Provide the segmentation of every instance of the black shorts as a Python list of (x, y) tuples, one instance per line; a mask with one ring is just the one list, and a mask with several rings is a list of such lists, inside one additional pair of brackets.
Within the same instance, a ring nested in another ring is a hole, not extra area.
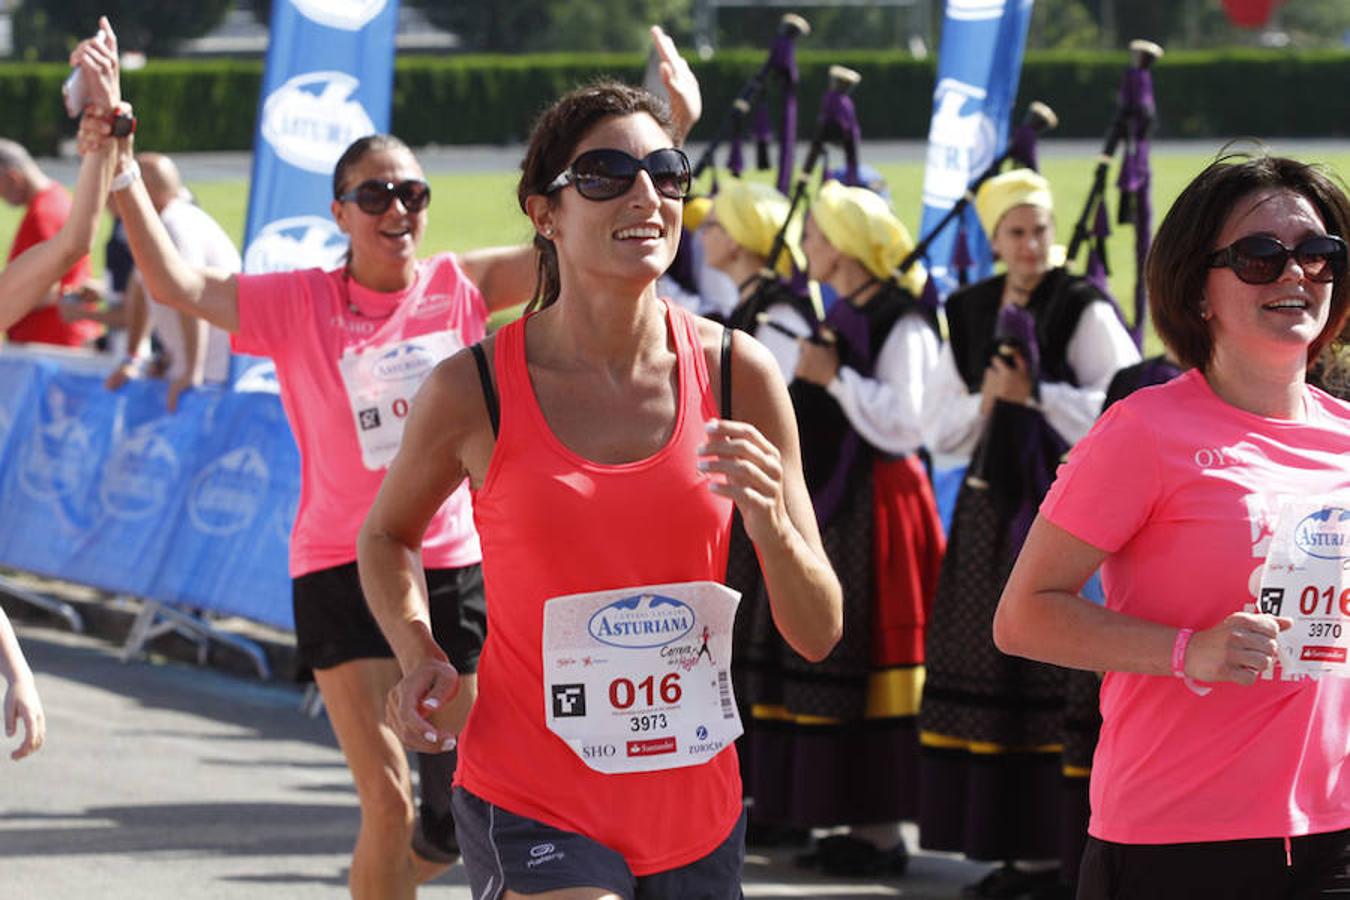
[(1078, 881), (1077, 900), (1305, 900), (1338, 894), (1330, 889), (1344, 865), (1341, 856), (1350, 840), (1350, 829), (1283, 839), (1277, 838), (1151, 845), (1113, 843), (1089, 837), (1083, 854)]
[(497, 900), (507, 889), (525, 895), (573, 887), (587, 886), (608, 889), (626, 900), (741, 900), (741, 877), (745, 851), (745, 817), (743, 813), (727, 839), (702, 858), (679, 868), (640, 877), (633, 875), (621, 854), (581, 834), (565, 831), (495, 806), (460, 787), (454, 787), (452, 802), (457, 837), (473, 896), (479, 900)]
[[(297, 646), (298, 681), (312, 680), (311, 670), (330, 668), (358, 658), (392, 658), (394, 654), (369, 609), (360, 586), (355, 562), (305, 574), (291, 582)], [(475, 564), (460, 568), (426, 570), (433, 635), (459, 673), (475, 673), (488, 626), (481, 565)]]

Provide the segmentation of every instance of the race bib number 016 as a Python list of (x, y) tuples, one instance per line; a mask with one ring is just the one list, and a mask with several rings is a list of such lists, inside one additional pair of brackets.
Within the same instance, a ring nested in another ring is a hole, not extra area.
[(1281, 504), (1270, 549), (1263, 568), (1258, 606), (1262, 612), (1294, 619), (1293, 628), (1281, 633), (1278, 639), (1280, 665), (1284, 678), (1325, 674), (1350, 675), (1350, 497), (1337, 502), (1320, 503), (1304, 500), (1286, 500)]
[(706, 763), (743, 732), (730, 683), (732, 632), (739, 594), (716, 582), (690, 582), (629, 588), (553, 598), (545, 604), (543, 629), (544, 707), (548, 727), (591, 769), (608, 774), (663, 770)]

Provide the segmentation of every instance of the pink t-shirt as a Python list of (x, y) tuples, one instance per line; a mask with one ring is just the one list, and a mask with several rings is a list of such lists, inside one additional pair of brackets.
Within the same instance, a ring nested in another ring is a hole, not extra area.
[[(1271, 537), (1280, 496), (1322, 497), (1350, 492), (1350, 406), (1312, 387), (1306, 389), (1306, 422), (1276, 421), (1245, 412), (1219, 400), (1201, 374), (1193, 370), (1166, 384), (1140, 391), (1112, 406), (1071, 453), (1040, 509), (1049, 521), (1110, 555), (1102, 567), (1107, 607), (1132, 616), (1177, 627), (1209, 628), (1236, 610), (1254, 611), (1262, 565)], [(1276, 676), (1249, 687), (1216, 683), (1207, 696), (1196, 696), (1180, 678), (1107, 672), (1101, 690), (1102, 731), (1092, 770), (1090, 834), (1105, 841), (1146, 844), (1264, 838), (1329, 832), (1350, 826), (1350, 684), (1342, 678), (1285, 682)]]
[[(483, 297), (450, 253), (419, 262), (415, 283), (402, 292), (385, 293), (369, 290), (345, 277), (343, 268), (327, 272), (318, 269), (239, 277), (239, 329), (231, 339), (235, 352), (272, 357), (276, 365), (282, 403), (301, 451), (301, 498), (290, 542), (290, 575), (294, 577), (356, 560), (355, 537), (383, 480), (385, 469), (367, 467), (358, 435), (358, 419), (341, 370), (343, 356), (396, 346), (407, 339), (449, 330), (464, 347), (483, 338), (487, 313)], [(428, 526), (422, 549), (423, 564), (430, 569), (459, 567), (482, 561), (466, 481), (449, 497)]]

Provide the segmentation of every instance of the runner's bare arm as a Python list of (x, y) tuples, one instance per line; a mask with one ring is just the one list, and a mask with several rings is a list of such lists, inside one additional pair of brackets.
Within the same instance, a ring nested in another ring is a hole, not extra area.
[(0, 331), (5, 330), (49, 298), (54, 286), (67, 271), (89, 252), (112, 175), (115, 156), (110, 147), (85, 153), (78, 175), (71, 212), (65, 223), (51, 239), (31, 247), (8, 264), (0, 274)]
[(457, 689), (458, 676), (432, 635), (425, 578), (420, 565), (420, 542), (434, 514), (468, 474), (465, 461), (491, 451), (491, 434), (474, 361), (467, 350), (438, 365), (415, 397), (398, 452), (357, 538), (359, 574), (368, 604), (398, 660), (404, 677), (391, 696), (392, 723), (407, 747), (422, 750), (439, 750), (452, 735), (435, 728), (423, 714), (425, 700), (431, 696), (438, 706), (447, 702)]
[(487, 248), (467, 252), (460, 256), (460, 261), (466, 273), (481, 291), (489, 311), (494, 312), (522, 304), (532, 299), (535, 289), (539, 256), (531, 245)]
[[(1172, 655), (1179, 629), (1099, 606), (1080, 596), (1078, 591), (1109, 554), (1038, 516), (1023, 546), (996, 610), (993, 626), (994, 641), (1002, 652), (1063, 666), (1098, 671), (1121, 671), (1164, 676), (1172, 674)], [(1210, 628), (1196, 631), (1184, 653), (1184, 673), (1202, 682), (1223, 681), (1251, 685), (1276, 655), (1276, 635), (1291, 626), (1292, 621), (1268, 615), (1237, 612)]]
[[(148, 290), (157, 302), (206, 321), (232, 333), (239, 330), (238, 283), (235, 274), (191, 267), (183, 260), (154, 207), (141, 179), (135, 177), (129, 187), (113, 194), (126, 231), (134, 260)], [(131, 137), (120, 139), (121, 160), (118, 171), (129, 170), (132, 159)], [(81, 124), (82, 139), (86, 128), (106, 127), (103, 123)]]
[[(759, 554), (776, 627), (795, 651), (809, 661), (820, 661), (830, 653), (842, 634), (842, 592), (825, 553), (802, 471), (800, 448), (791, 402), (777, 364), (770, 352), (747, 334), (737, 332), (733, 345), (732, 376), (734, 421), (721, 420), (711, 429), (704, 450), (707, 470), (724, 476), (725, 483), (714, 483), (713, 490), (734, 500)], [(720, 345), (720, 328), (709, 326), (704, 329), (705, 348), (713, 331)]]

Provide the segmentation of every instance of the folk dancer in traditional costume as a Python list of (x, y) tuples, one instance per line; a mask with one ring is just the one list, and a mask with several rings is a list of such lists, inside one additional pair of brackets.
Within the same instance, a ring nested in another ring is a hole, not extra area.
[(800, 339), (791, 390), (803, 443), (803, 458), (826, 550), (843, 584), (845, 625), (841, 644), (823, 663), (800, 664), (773, 635), (765, 601), (749, 607), (761, 617), (750, 625), (749, 687), (752, 704), (750, 787), (755, 818), (807, 827), (851, 826), (850, 833), (826, 838), (804, 859), (834, 874), (901, 874), (908, 860), (898, 823), (916, 817), (918, 786), (916, 714), (922, 681), (924, 624), (935, 590), (944, 540), (932, 491), (920, 458), (919, 413), (926, 383), (938, 363), (940, 343), (935, 313), (917, 299), (926, 276), (921, 266), (901, 276), (895, 266), (914, 248), (910, 234), (879, 195), (831, 180), (822, 187), (806, 223), (803, 243), (811, 275), (839, 293), (818, 334)]
[(921, 844), (930, 849), (961, 852), (976, 860), (1042, 861), (1040, 875), (1007, 865), (970, 889), (969, 896), (1020, 896), (1040, 884), (1053, 884), (1059, 841), (1064, 670), (1004, 656), (990, 638), (993, 612), (1027, 528), (1065, 450), (1088, 430), (1101, 408), (1105, 389), (1115, 372), (1140, 358), (1110, 299), (1090, 283), (1050, 264), (1054, 211), (1049, 183), (1033, 171), (1020, 168), (987, 180), (976, 195), (977, 212), (1006, 273), (955, 292), (946, 303), (950, 336), (924, 405), (927, 444), (940, 460), (969, 455), (973, 462), (957, 501), (926, 641), (927, 672), (920, 717), (922, 755)]

